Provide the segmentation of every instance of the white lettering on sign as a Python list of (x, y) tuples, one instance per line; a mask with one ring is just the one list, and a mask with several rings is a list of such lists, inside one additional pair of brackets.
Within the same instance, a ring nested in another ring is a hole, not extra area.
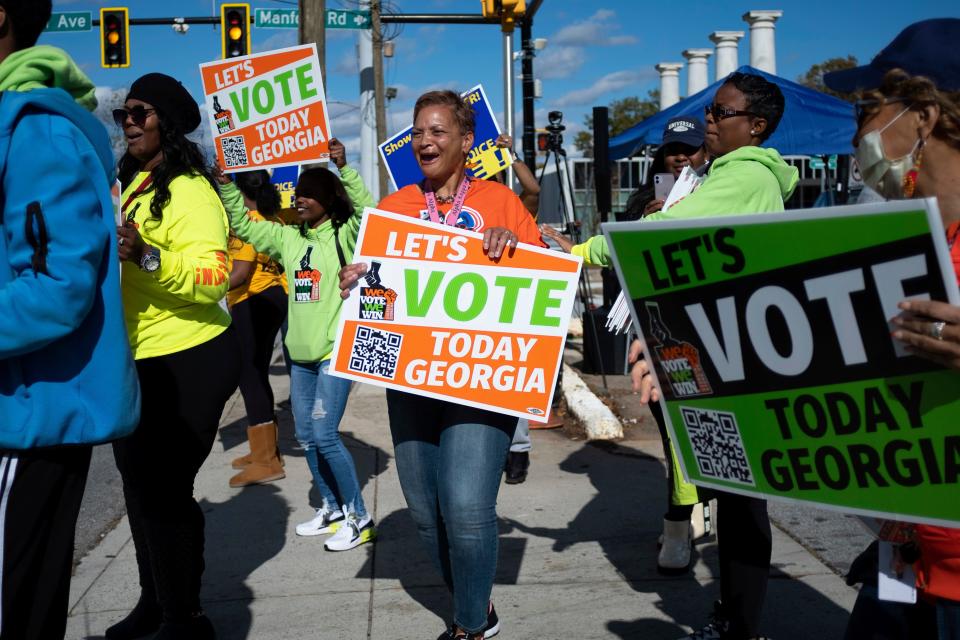
[[(747, 300), (744, 317), (750, 343), (759, 359), (771, 372), (785, 376), (800, 376), (809, 366), (814, 356), (814, 342), (810, 322), (801, 302), (790, 292), (782, 287), (766, 286), (755, 291)], [(856, 318), (851, 295), (865, 288), (864, 269), (855, 269), (804, 280), (807, 301), (826, 300), (834, 332), (834, 339), (831, 343), (839, 348), (845, 365), (864, 364), (868, 359), (859, 326), (864, 320)], [(744, 380), (743, 343), (735, 296), (717, 299), (716, 304), (721, 340), (701, 303), (686, 305), (685, 310), (707, 353), (721, 378), (726, 382)], [(930, 300), (929, 292), (906, 296), (902, 282), (928, 275), (925, 255), (916, 255), (870, 266), (877, 296), (884, 315), (880, 320), (892, 331), (896, 327), (889, 321), (899, 314), (898, 302), (909, 299)], [(784, 321), (790, 338), (791, 350), (790, 354), (781, 354), (774, 347), (767, 318), (771, 309), (776, 309)], [(904, 351), (899, 343), (891, 338), (897, 357), (911, 355)], [(823, 349), (827, 343), (822, 338), (819, 343)]]
[(244, 62), (222, 69), (214, 74), (214, 78), (217, 89), (221, 89), (226, 86), (232, 85), (244, 80), (251, 78), (255, 73), (253, 65), (249, 59)]
[(385, 252), (386, 256), (399, 257), (433, 259), (438, 242), (442, 247), (448, 247), (451, 251), (446, 254), (445, 259), (454, 262), (462, 261), (467, 255), (466, 245), (468, 238), (461, 236), (453, 236), (423, 233), (406, 233), (403, 248), (397, 248), (398, 233), (393, 231), (389, 233)]

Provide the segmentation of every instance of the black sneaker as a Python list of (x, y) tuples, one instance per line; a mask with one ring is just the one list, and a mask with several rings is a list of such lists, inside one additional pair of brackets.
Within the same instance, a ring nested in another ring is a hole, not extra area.
[(512, 451), (508, 453), (505, 469), (506, 473), (506, 484), (516, 484), (523, 483), (526, 479), (530, 463), (528, 452), (514, 452)]
[(474, 638), (481, 638), (485, 639), (495, 637), (500, 631), (500, 623), (494, 607), (491, 602), (486, 625), (482, 633), (482, 635), (478, 633), (473, 635), (455, 635), (454, 630), (452, 626), (439, 636), (437, 640), (468, 640)]
[(721, 603), (718, 601), (714, 603), (714, 610), (709, 617), (709, 623), (699, 630), (695, 631), (684, 637), (680, 640), (722, 640), (729, 627), (729, 623), (724, 616)]

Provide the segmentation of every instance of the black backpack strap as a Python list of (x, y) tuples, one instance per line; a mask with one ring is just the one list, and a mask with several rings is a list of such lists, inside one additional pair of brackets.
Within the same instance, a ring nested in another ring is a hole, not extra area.
[(346, 266), (346, 262), (344, 253), (339, 240), (339, 225), (334, 224), (333, 227), (334, 238), (339, 261), (342, 269)]

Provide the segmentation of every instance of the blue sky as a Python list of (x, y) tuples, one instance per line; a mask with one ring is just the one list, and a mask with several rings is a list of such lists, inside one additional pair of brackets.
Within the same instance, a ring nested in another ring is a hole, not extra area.
[[(750, 9), (780, 9), (784, 12), (776, 27), (778, 74), (791, 80), (826, 58), (852, 54), (865, 64), (904, 27), (915, 20), (960, 15), (955, 0), (914, 0), (908, 4), (883, 0), (869, 3), (815, 0), (768, 2), (715, 1), (651, 2), (636, 0), (545, 0), (534, 22), (534, 37), (548, 38), (547, 48), (538, 54), (534, 73), (543, 81), (543, 98), (537, 101), (537, 127), (544, 126), (548, 110), (563, 110), (568, 127), (566, 141), (572, 152), (572, 138), (593, 106), (631, 95), (644, 96), (659, 85), (654, 65), (662, 61), (684, 62), (681, 51), (688, 48), (713, 48), (707, 36), (715, 30), (744, 30), (747, 34), (739, 49), (740, 64), (749, 63), (749, 27), (740, 17)], [(498, 26), (408, 25), (390, 30), (395, 36), (396, 56), (386, 62), (386, 85), (398, 88), (398, 97), (389, 106), (390, 133), (409, 123), (414, 100), (422, 91), (435, 88), (465, 89), (482, 82), (495, 109), (503, 112), (502, 39)], [(141, 26), (131, 28), (132, 67), (120, 71), (99, 67), (99, 32), (42, 35), (41, 42), (65, 48), (98, 86), (121, 89), (146, 72), (161, 71), (181, 79), (199, 101), (201, 97), (198, 64), (220, 56), (220, 29), (205, 25), (193, 25), (186, 35), (178, 35), (170, 26)], [(359, 86), (355, 30), (327, 31), (327, 91), (333, 134), (343, 139), (353, 157), (359, 142)], [(134, 0), (127, 3), (133, 17), (219, 15), (219, 0)], [(391, 0), (387, 3), (398, 13), (479, 13), (480, 0)], [(295, 45), (296, 30), (252, 29), (253, 46), (256, 51)], [(54, 0), (54, 11), (91, 10), (95, 15), (101, 6), (123, 6), (123, 2), (92, 2), (88, 0)], [(297, 4), (292, 0), (253, 0), (250, 6), (280, 8)], [(356, 9), (356, 0), (327, 0), (327, 9)], [(518, 136), (522, 125), (518, 64), (516, 119)], [(680, 76), (681, 95), (685, 92), (686, 70)], [(710, 58), (710, 79), (715, 76)]]

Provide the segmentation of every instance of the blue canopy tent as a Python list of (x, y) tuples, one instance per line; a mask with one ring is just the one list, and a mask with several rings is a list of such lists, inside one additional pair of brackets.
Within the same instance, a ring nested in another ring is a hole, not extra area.
[[(775, 148), (783, 155), (824, 155), (853, 153), (852, 140), (856, 127), (853, 106), (834, 97), (749, 66), (741, 66), (737, 72), (760, 75), (779, 86), (785, 97), (784, 115), (776, 131), (762, 146)], [(720, 80), (705, 89), (642, 121), (609, 141), (609, 159), (616, 160), (636, 154), (643, 146), (660, 144), (666, 123), (673, 117), (694, 115), (704, 121), (704, 107), (712, 103), (714, 95), (724, 81)]]

